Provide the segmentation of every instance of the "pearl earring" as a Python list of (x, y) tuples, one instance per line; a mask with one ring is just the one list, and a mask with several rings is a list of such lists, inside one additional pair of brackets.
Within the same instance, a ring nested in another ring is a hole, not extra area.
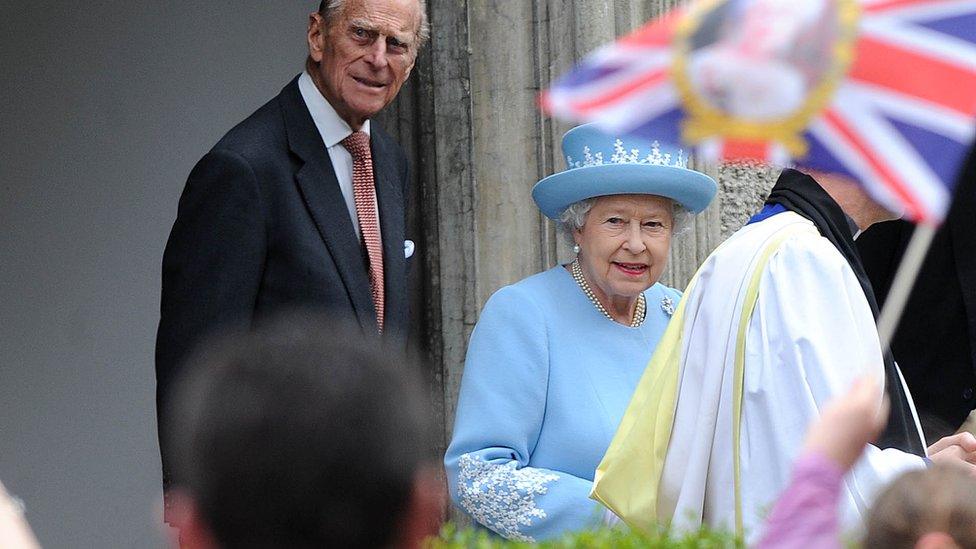
[(580, 246), (577, 244), (576, 243), (573, 247), (573, 252), (578, 255), (580, 251)]

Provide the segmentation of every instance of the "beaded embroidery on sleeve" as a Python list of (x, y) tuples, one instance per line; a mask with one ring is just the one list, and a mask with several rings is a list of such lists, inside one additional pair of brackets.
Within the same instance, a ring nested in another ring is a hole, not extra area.
[(547, 513), (536, 505), (535, 496), (547, 493), (547, 484), (559, 479), (557, 475), (529, 468), (518, 469), (515, 461), (498, 464), (493, 464), (471, 454), (465, 454), (460, 457), (458, 487), (460, 505), (475, 520), (507, 538), (518, 541), (531, 542), (536, 540), (521, 532), (521, 527), (531, 525), (534, 518), (545, 518)]

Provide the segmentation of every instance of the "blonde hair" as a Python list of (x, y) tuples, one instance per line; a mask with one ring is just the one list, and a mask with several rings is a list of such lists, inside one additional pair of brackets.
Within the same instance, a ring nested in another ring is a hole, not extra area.
[(864, 548), (869, 549), (884, 549), (912, 548), (923, 535), (934, 532), (941, 532), (950, 535), (960, 547), (976, 547), (976, 480), (958, 469), (942, 466), (935, 466), (928, 469), (906, 473), (890, 484), (878, 497), (868, 515)]

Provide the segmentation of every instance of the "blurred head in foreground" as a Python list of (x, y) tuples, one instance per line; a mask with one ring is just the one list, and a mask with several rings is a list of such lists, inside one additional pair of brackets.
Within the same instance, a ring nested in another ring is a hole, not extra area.
[(360, 331), (340, 330), (308, 315), (277, 319), (248, 334), (229, 338), (207, 348), (192, 362), (170, 413), (174, 425), (173, 444), (176, 449), (174, 510), (183, 547), (369, 547), (416, 546), (424, 536), (436, 533), (440, 516), (440, 490), (430, 462), (430, 420), (419, 372), (412, 362), (382, 349), (379, 341), (365, 341)]
[(976, 547), (976, 480), (962, 470), (944, 465), (906, 473), (900, 477), (881, 493), (870, 512), (864, 546), (868, 548), (899, 548), (940, 549)]

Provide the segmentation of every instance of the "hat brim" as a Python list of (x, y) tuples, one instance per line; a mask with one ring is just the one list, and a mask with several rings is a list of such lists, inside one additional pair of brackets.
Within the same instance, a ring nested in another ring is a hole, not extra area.
[(552, 219), (557, 219), (568, 206), (581, 200), (602, 196), (628, 194), (642, 194), (660, 196), (672, 199), (693, 213), (699, 213), (707, 207), (717, 192), (717, 185), (711, 177), (693, 170), (669, 166), (633, 164), (604, 164), (570, 169), (544, 178), (533, 187), (532, 197), (543, 214)]

